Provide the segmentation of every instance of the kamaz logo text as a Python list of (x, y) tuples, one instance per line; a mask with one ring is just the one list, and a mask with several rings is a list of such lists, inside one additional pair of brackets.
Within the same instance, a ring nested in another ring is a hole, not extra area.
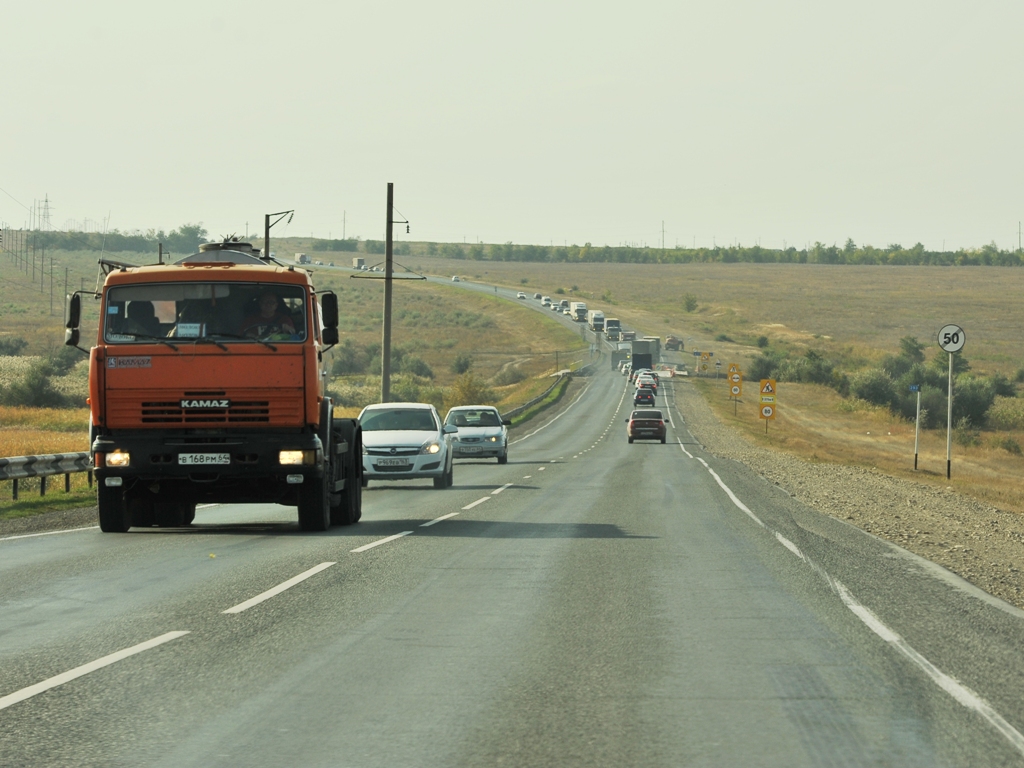
[(230, 400), (226, 399), (200, 400), (196, 399), (192, 400), (186, 399), (180, 399), (180, 407), (183, 409), (225, 409), (230, 407)]

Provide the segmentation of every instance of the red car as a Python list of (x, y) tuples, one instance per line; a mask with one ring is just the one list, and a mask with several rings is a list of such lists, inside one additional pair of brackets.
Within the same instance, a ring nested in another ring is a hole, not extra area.
[(632, 443), (637, 439), (660, 439), (661, 443), (666, 443), (667, 430), (662, 411), (650, 409), (634, 410), (630, 418), (626, 420), (627, 424), (627, 434), (628, 442)]

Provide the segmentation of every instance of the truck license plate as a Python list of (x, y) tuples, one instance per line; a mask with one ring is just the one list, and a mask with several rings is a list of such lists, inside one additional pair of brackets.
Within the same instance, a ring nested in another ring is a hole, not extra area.
[(379, 466), (405, 466), (409, 463), (407, 459), (401, 458), (383, 458), (377, 459), (376, 464)]
[(179, 465), (230, 465), (230, 453), (183, 453), (178, 455), (178, 461)]

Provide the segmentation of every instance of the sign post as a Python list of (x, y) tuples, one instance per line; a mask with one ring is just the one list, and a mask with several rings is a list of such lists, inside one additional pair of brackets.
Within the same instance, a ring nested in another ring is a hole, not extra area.
[(737, 364), (730, 364), (728, 377), (730, 384), (730, 395), (734, 402), (734, 418), (737, 414), (738, 410), (738, 401), (742, 393), (742, 374)]
[(776, 399), (777, 391), (776, 380), (772, 379), (762, 379), (760, 382), (760, 410), (759, 417), (765, 420), (766, 430), (766, 435), (768, 432), (768, 422), (775, 419), (776, 415)]
[(953, 396), (952, 392), (953, 372), (953, 354), (962, 350), (965, 342), (965, 335), (963, 329), (955, 324), (945, 325), (939, 332), (938, 339), (939, 346), (949, 354), (949, 368), (947, 410), (947, 481), (951, 476), (951, 445), (952, 411)]
[(921, 386), (918, 384), (912, 384), (909, 388), (910, 392), (917, 392), (917, 403), (915, 429), (915, 443), (914, 466), (915, 472), (918, 468), (919, 433), (920, 422), (921, 396)]

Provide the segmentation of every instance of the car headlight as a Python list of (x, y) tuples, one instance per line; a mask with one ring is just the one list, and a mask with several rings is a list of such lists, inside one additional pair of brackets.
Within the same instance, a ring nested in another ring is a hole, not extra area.
[(439, 442), (435, 441), (430, 442), (426, 443), (421, 447), (420, 452), (424, 454), (436, 454), (441, 451), (441, 446)]
[(498, 436), (492, 436), (487, 439), (491, 442), (498, 442), (499, 438)]
[(128, 467), (130, 464), (130, 453), (116, 448), (114, 451), (110, 452), (105, 455), (105, 465), (108, 467)]

